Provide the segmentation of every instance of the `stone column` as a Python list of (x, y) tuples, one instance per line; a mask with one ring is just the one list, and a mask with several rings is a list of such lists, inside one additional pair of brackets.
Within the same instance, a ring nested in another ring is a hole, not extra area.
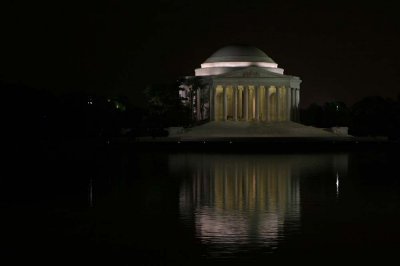
[(291, 116), (290, 112), (291, 108), (291, 89), (289, 86), (287, 89), (286, 87), (287, 101), (286, 116), (287, 114), (286, 120), (289, 121), (291, 120)]
[(295, 121), (296, 121), (296, 95), (295, 90), (296, 90), (295, 88), (291, 88), (292, 101), (291, 102), (292, 120)]
[(233, 87), (234, 93), (234, 121), (237, 121), (238, 119), (238, 87), (236, 86)]
[(255, 109), (256, 115), (255, 113), (256, 119), (254, 120), (259, 121), (260, 111), (259, 94), (260, 89), (259, 86), (254, 86), (255, 90)]
[(212, 88), (213, 87), (209, 86), (209, 90), (208, 93), (209, 91), (208, 106), (208, 114), (210, 121), (213, 121), (214, 117), (213, 116), (213, 103), (212, 101), (214, 97), (213, 97), (214, 95), (212, 93)]
[(214, 121), (217, 121), (218, 120), (217, 113), (218, 108), (217, 103), (218, 105), (217, 96), (217, 86), (214, 86), (213, 90), (214, 98), (213, 96), (214, 100), (214, 104), (213, 102), (214, 109), (213, 107), (214, 111), (213, 115), (214, 117)]
[(197, 88), (196, 93), (196, 111), (197, 121), (200, 121), (201, 119), (201, 104), (200, 100), (201, 102), (200, 95), (200, 88)]
[(240, 88), (238, 87), (240, 86), (235, 87), (237, 88), (237, 112), (238, 120), (239, 122), (242, 118), (243, 120), (243, 93), (242, 93)]
[(213, 87), (211, 86), (209, 86), (209, 117), (210, 121), (213, 121), (214, 119), (214, 108), (213, 103), (214, 105), (214, 100)]
[(279, 87), (276, 87), (276, 121), (280, 121), (280, 91)]
[(297, 101), (296, 96), (297, 98), (296, 90), (297, 89), (293, 88), (293, 97), (294, 95), (293, 104), (293, 115), (294, 121), (298, 122), (297, 121)]
[(296, 89), (296, 121), (299, 122), (300, 120), (299, 106), (300, 98), (300, 91), (297, 87)]
[(270, 99), (269, 90), (270, 86), (269, 86), (265, 88), (265, 95), (266, 93), (265, 97), (266, 103), (265, 110), (266, 122), (269, 122), (270, 120)]
[(225, 85), (223, 88), (223, 121), (226, 121), (227, 119), (227, 106), (228, 108), (227, 103), (227, 88)]
[(245, 121), (248, 121), (248, 102), (249, 94), (249, 90), (248, 86), (244, 86), (244, 107), (243, 105), (244, 111), (244, 117)]

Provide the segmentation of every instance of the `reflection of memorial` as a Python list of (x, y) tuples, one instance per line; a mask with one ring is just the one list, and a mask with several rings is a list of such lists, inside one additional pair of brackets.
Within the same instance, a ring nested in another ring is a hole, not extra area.
[(262, 242), (268, 246), (273, 245), (277, 239), (286, 219), (298, 221), (300, 213), (299, 194), (299, 186), (298, 179), (292, 175), (292, 167), (291, 160), (282, 160), (280, 156), (244, 156), (230, 155), (226, 156), (212, 155), (193, 155), (185, 157), (178, 156), (170, 159), (175, 161), (175, 166), (179, 165), (179, 161), (186, 159), (185, 165), (190, 167), (192, 178), (184, 180), (181, 188), (180, 199), (181, 218), (194, 221), (197, 235), (203, 242), (211, 243), (238, 244), (246, 244), (256, 242)]
[(279, 240), (285, 236), (284, 230), (294, 231), (298, 228), (300, 220), (300, 173), (325, 168), (328, 164), (332, 170), (337, 168), (337, 156), (277, 155), (227, 155), (193, 154), (191, 155), (170, 155), (170, 168), (172, 172), (180, 172), (184, 169), (187, 175), (182, 182), (180, 193), (180, 205), (181, 217), (187, 226), (194, 226), (197, 237), (204, 243), (222, 245), (225, 250), (240, 248), (248, 244), (272, 248), (277, 245)]

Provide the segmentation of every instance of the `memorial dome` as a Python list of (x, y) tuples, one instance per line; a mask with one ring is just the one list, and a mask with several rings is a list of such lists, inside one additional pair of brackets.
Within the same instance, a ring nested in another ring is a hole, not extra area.
[(226, 46), (218, 50), (209, 57), (204, 63), (225, 62), (257, 62), (276, 63), (261, 50), (255, 47), (242, 45), (229, 45), (231, 46)]
[(246, 45), (230, 45), (219, 49), (210, 56), (205, 62), (201, 64), (201, 68), (195, 69), (195, 76), (208, 76), (219, 75), (227, 73), (232, 71), (249, 67), (256, 67), (261, 68), (274, 73), (283, 74), (283, 69), (279, 68), (278, 67), (277, 63), (273, 60), (265, 53), (261, 50), (255, 47)]

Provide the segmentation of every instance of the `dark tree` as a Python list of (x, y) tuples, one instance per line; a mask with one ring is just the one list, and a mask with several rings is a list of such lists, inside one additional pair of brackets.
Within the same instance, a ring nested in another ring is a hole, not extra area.
[(388, 136), (391, 130), (394, 120), (392, 109), (394, 105), (393, 102), (390, 101), (378, 96), (373, 97), (367, 97), (356, 103), (352, 108), (352, 116), (350, 130), (350, 134), (361, 136)]
[(182, 101), (179, 96), (179, 87), (177, 83), (171, 83), (169, 84), (155, 84), (147, 87), (144, 92), (146, 99), (147, 103), (148, 113), (146, 121), (148, 127), (152, 130), (161, 130), (167, 127), (176, 126), (187, 126), (191, 123), (190, 114), (190, 106), (189, 108), (183, 105)]
[(306, 109), (301, 110), (301, 122), (306, 125), (310, 125), (323, 128), (338, 126), (348, 126), (350, 119), (350, 111), (348, 107), (342, 102), (333, 101), (335, 102), (328, 102), (321, 106), (315, 103), (312, 104)]
[(337, 101), (332, 101), (334, 102), (326, 102), (323, 108), (323, 112), (324, 116), (322, 122), (323, 127), (345, 126), (349, 126), (350, 116), (350, 111), (348, 107), (347, 107), (345, 103)]
[(304, 109), (301, 110), (301, 114), (300, 115), (302, 124), (309, 125), (318, 127), (322, 127), (323, 117), (324, 116), (322, 107), (316, 103), (312, 103), (308, 108)]

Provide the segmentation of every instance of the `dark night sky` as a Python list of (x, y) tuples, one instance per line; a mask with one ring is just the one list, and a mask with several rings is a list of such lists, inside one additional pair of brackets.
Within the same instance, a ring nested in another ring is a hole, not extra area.
[(137, 1), (111, 1), (54, 1), (50, 2), (30, 1), (11, 1), (0, 8), (1, 26), (0, 79), (9, 82), (18, 82), (36, 88), (44, 88), (58, 92), (73, 91), (117, 95), (128, 95), (133, 102), (140, 103), (140, 92), (146, 84), (173, 81), (179, 76), (194, 74), (194, 69), (216, 50), (231, 43), (241, 43), (255, 46), (264, 51), (284, 69), (286, 74), (300, 76), (302, 80), (302, 105), (306, 106), (313, 101), (321, 102), (340, 99), (350, 105), (365, 96), (376, 95), (395, 98), (400, 91), (400, 58), (399, 54), (400, 40), (400, 18), (396, 6), (382, 1), (371, 4), (361, 2), (317, 1), (224, 1), (179, 1), (169, 0), (147, 1), (139, 6)]

